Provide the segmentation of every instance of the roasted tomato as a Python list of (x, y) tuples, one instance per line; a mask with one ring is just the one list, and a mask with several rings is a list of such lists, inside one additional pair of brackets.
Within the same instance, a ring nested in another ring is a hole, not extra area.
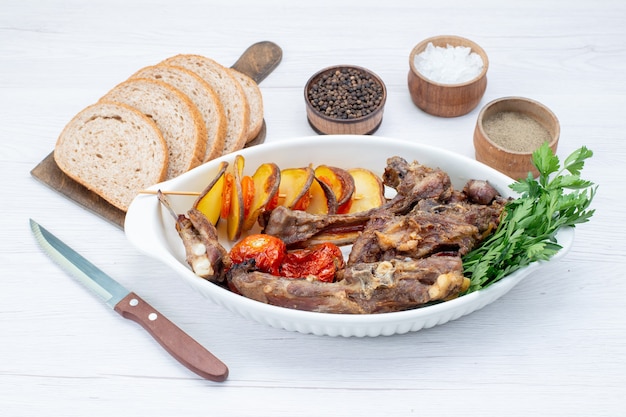
[(224, 174), (224, 184), (222, 192), (222, 202), (221, 213), (220, 217), (224, 219), (228, 217), (232, 200), (232, 189), (234, 186), (234, 176), (228, 172)]
[(295, 210), (306, 211), (306, 210), (310, 203), (311, 199), (311, 195), (307, 191), (292, 207), (292, 209)]
[(243, 195), (244, 209), (244, 216), (248, 216), (251, 207), (254, 199), (255, 193), (255, 185), (251, 176), (244, 176), (241, 180), (242, 191)]
[(266, 211), (270, 211), (274, 209), (278, 206), (279, 197), (279, 193), (278, 192), (270, 199), (265, 208)]
[(309, 276), (314, 276), (319, 280), (325, 282), (332, 282), (338, 269), (342, 268), (344, 265), (343, 255), (339, 247), (331, 243), (323, 243), (312, 248), (296, 250), (288, 253), (287, 254), (280, 268), (280, 275), (289, 278), (305, 278)]
[(337, 210), (337, 214), (345, 214), (350, 213), (353, 200), (351, 199), (349, 200), (338, 208)]
[(275, 275), (280, 275), (280, 267), (284, 260), (287, 252), (285, 243), (280, 239), (270, 235), (262, 234), (253, 234), (246, 237), (234, 245), (231, 249), (229, 254), (233, 263), (242, 263), (248, 260), (254, 260), (257, 268), (262, 271)]

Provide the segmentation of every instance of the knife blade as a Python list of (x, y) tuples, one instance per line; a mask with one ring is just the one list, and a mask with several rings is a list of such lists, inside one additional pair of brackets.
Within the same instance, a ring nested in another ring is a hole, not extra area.
[(229, 371), (226, 365), (181, 329), (133, 292), (127, 289), (32, 219), (30, 219), (30, 226), (36, 240), (45, 252), (63, 269), (68, 272), (102, 299), (106, 304), (123, 317), (139, 324), (169, 353), (182, 364), (192, 371), (206, 379), (218, 382), (226, 380)]

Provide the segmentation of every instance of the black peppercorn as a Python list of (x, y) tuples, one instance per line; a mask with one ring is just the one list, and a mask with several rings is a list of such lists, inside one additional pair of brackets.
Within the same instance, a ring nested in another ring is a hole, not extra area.
[(342, 68), (331, 72), (321, 75), (316, 82), (312, 83), (307, 93), (308, 98), (313, 108), (331, 118), (340, 119), (354, 119), (366, 116), (378, 108), (382, 102), (383, 94), (383, 88), (371, 75), (356, 68)]

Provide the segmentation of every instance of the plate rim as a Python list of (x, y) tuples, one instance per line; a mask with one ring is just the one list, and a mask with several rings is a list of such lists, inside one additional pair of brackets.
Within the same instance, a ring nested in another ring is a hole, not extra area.
[[(564, 256), (573, 243), (574, 229), (570, 228), (559, 231), (557, 239), (562, 248), (551, 260), (535, 262), (509, 275), (500, 281), (484, 289), (445, 302), (403, 311), (372, 314), (345, 314), (312, 312), (286, 308), (262, 303), (231, 292), (195, 275), (187, 265), (182, 263), (168, 250), (150, 251), (145, 244), (146, 236), (141, 240), (138, 234), (150, 229), (148, 221), (159, 216), (160, 205), (154, 196), (140, 195), (130, 204), (124, 227), (128, 240), (143, 253), (159, 260), (178, 272), (187, 284), (215, 303), (230, 311), (273, 327), (320, 335), (363, 336), (376, 336), (386, 334), (404, 333), (398, 325), (412, 321), (418, 327), (407, 331), (416, 331), (427, 327), (425, 321), (434, 317), (444, 317), (443, 321), (433, 324), (438, 325), (471, 313), (491, 303), (507, 293), (526, 277), (544, 265)], [(387, 137), (364, 135), (327, 135), (323, 136), (304, 136), (270, 142), (217, 158), (178, 177), (152, 186), (151, 190), (175, 188), (176, 184), (185, 182), (189, 178), (216, 168), (221, 161), (232, 161), (237, 153), (245, 157), (259, 153), (263, 154), (291, 148), (298, 145), (321, 146), (344, 142), (345, 147), (356, 142), (364, 146), (371, 143), (380, 146), (382, 142), (453, 158), (482, 168), (501, 181), (511, 184), (514, 180), (488, 166), (466, 156), (436, 146)], [(146, 214), (138, 215), (145, 208), (149, 209)], [(516, 195), (509, 188), (506, 195)], [(456, 317), (445, 319), (446, 314), (454, 316), (456, 311)], [(363, 332), (362, 326), (369, 328)], [(154, 243), (155, 239), (148, 239)]]

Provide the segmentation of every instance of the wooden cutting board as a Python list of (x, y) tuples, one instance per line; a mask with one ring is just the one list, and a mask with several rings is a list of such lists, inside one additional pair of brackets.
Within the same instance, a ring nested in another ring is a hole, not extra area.
[[(44, 184), (92, 212), (122, 229), (124, 224), (125, 212), (113, 206), (99, 196), (68, 177), (61, 171), (55, 162), (52, 152), (31, 170), (31, 175)], [(269, 75), (278, 65), (282, 58), (282, 49), (277, 45), (268, 41), (263, 41), (251, 45), (241, 56), (232, 67), (249, 76), (259, 83)], [(246, 147), (254, 146), (264, 142), (266, 135), (266, 125), (264, 120), (262, 128), (257, 137), (246, 145)]]

